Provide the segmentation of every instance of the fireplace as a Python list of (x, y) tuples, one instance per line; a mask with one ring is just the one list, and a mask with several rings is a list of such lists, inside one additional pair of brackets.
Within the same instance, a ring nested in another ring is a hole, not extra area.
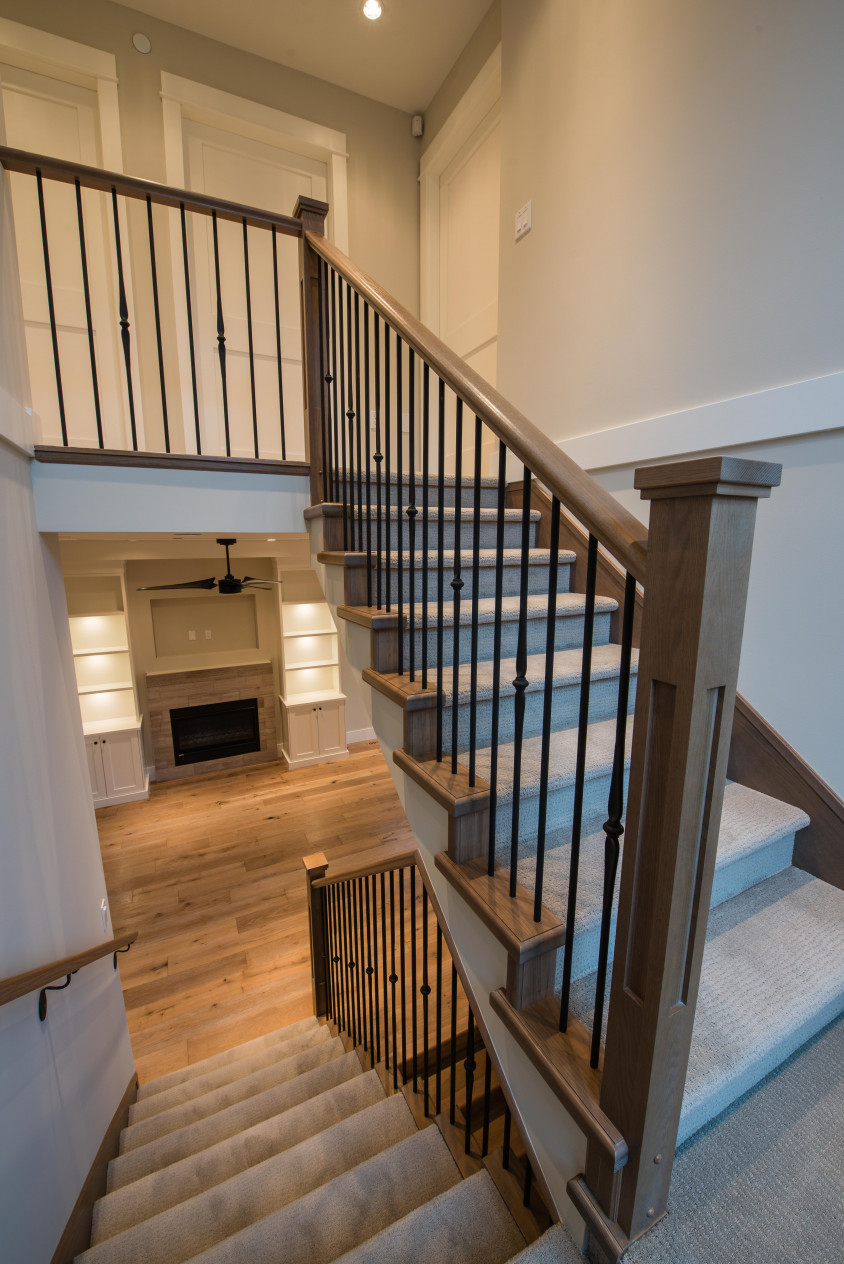
[(176, 767), (256, 752), (261, 749), (258, 703), (257, 697), (225, 702), (169, 709), (173, 743), (174, 758)]

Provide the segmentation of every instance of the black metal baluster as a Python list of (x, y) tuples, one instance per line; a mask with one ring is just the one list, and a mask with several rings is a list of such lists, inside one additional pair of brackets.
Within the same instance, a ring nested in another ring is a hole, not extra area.
[(505, 515), (506, 453), (504, 442), (499, 442), (497, 513), (495, 557), (496, 574), (495, 579), (492, 712), (491, 717), (490, 792), (488, 861), (488, 872), (490, 876), (494, 875), (497, 818), (498, 742), (499, 722), (502, 625), (503, 553)]
[(522, 529), (521, 533), (519, 617), (516, 660), (516, 675), (512, 683), (515, 691), (514, 704), (514, 751), (509, 893), (511, 897), (516, 897), (520, 811), (522, 746), (528, 681), (526, 677), (527, 663), (527, 609), (529, 578), (531, 479), (530, 471), (525, 467), (523, 477)]
[(509, 1106), (505, 1104), (504, 1119), (503, 1148), (502, 1146), (502, 1165), (505, 1170), (509, 1170), (511, 1147), (511, 1134), (512, 1116)]
[(242, 222), (245, 288), (247, 319), (248, 352), (249, 360), (251, 399), (252, 410), (254, 454), (255, 458), (259, 459), (259, 447), (257, 411), (252, 313), (248, 245), (248, 227), (245, 217)]
[(441, 926), (437, 920), (436, 949), (436, 1108), (435, 1113), (438, 1117), (441, 1112), (442, 1067), (442, 995), (443, 935)]
[(428, 609), (429, 587), (429, 450), (430, 428), (429, 423), (430, 387), (429, 382), (430, 372), (428, 364), (423, 363), (423, 402), (421, 463), (422, 468), (422, 563), (421, 586), (421, 681), (422, 689), (426, 690), (428, 686)]
[(163, 430), (165, 443), (165, 452), (170, 452), (169, 426), (164, 369), (163, 351), (156, 260), (155, 252), (154, 229), (151, 197), (147, 195), (146, 200), (152, 291), (155, 322)]
[[(385, 558), (386, 612), (391, 612), (391, 538), (392, 504), (390, 464), (391, 437), (390, 376), (390, 329), (385, 320), (384, 327), (384, 402), (385, 412), (384, 427), (385, 449), (385, 495), (386, 509), (385, 532)], [(399, 625), (399, 645), (401, 645), (401, 629)]]
[(36, 177), (39, 207), (41, 232), (49, 315), (56, 382), (63, 445), (68, 447), (68, 440), (57, 332), (48, 241), (42, 176), (40, 170), (36, 170)]
[(422, 997), (423, 1049), (423, 1079), (424, 1113), (426, 1118), (429, 1113), (429, 1098), (428, 1094), (429, 1074), (429, 997), (431, 989), (428, 980), (428, 901), (427, 888), (422, 884), (422, 984), (420, 990)]
[(564, 950), (560, 1021), (560, 1031), (567, 1031), (569, 1011), (574, 931), (578, 886), (583, 804), (591, 681), (591, 671), (598, 547), (597, 539), (590, 535), (588, 540), (583, 642), (575, 777), (566, 922), (567, 929)]
[(354, 305), (355, 346), (354, 352), (355, 364), (355, 413), (357, 472), (357, 487), (358, 551), (363, 553), (363, 509), (362, 430), (361, 407), (360, 304), (358, 294), (355, 290)]
[(492, 1065), (489, 1050), (485, 1048), (484, 1085), (484, 1099), (482, 1145), (482, 1158), (487, 1156), (489, 1149), (490, 1114), (491, 1098), (491, 1083)]
[(333, 948), (332, 962), (334, 973), (335, 998), (336, 998), (334, 1019), (339, 1031), (343, 1026), (343, 1019), (344, 1015), (342, 985), (342, 953), (340, 943), (340, 918), (336, 885), (332, 885), (329, 889), (332, 910)]
[(78, 228), (88, 340), (93, 393), (99, 448), (103, 450), (104, 444), (98, 382), (89, 282), (80, 179), (76, 178), (75, 183)]
[(199, 413), (195, 346), (194, 339), (189, 261), (185, 207), (184, 203), (180, 201), (180, 216), (187, 319), (189, 352), (195, 429), (196, 445), (197, 454), (201, 455), (202, 448)]
[(230, 457), (231, 453), (227, 384), (226, 351), (225, 346), (226, 340), (222, 304), (219, 250), (217, 218), (216, 211), (212, 211), (212, 223), (215, 269), (217, 331), (218, 352), (220, 367), (226, 450), (226, 455)]
[(453, 592), (453, 620), (452, 716), (451, 765), (452, 774), (457, 774), (459, 706), (460, 644), (461, 589), (465, 586), (461, 576), (462, 450), (462, 419), (463, 401), (459, 397), (456, 402), (456, 421), (454, 551), (453, 574), (451, 585)]
[(361, 949), (359, 929), (358, 886), (356, 879), (350, 882), (352, 926), (354, 953), (353, 957), (356, 1000), (357, 1030), (357, 1039), (366, 1049), (366, 1040), (364, 1006), (365, 1002), (362, 998), (362, 994), (365, 982), (361, 965)]
[(456, 1081), (457, 1059), (457, 970), (452, 960), (451, 1001), (450, 1032), (450, 1088), (449, 1121), (453, 1126), (456, 1121)]
[(466, 1057), (464, 1061), (465, 1079), (465, 1153), (469, 1155), (471, 1147), (473, 1104), (474, 1073), (476, 1066), (474, 1055), (475, 1040), (474, 1035), (474, 1016), (470, 1006), (467, 1036)]
[(416, 915), (416, 869), (413, 865), (410, 870), (411, 966), (412, 1024), (412, 1077), (414, 1093), (418, 1092), (418, 1053), (417, 994), (417, 938)]
[(364, 301), (364, 413), (366, 476), (366, 546), (367, 606), (372, 608), (372, 532), (371, 509), (371, 455), (370, 380), (369, 315), (369, 305)]
[(551, 506), (550, 547), (543, 708), (542, 741), (540, 764), (540, 790), (534, 902), (534, 921), (540, 922), (543, 890), (550, 748), (555, 662), (556, 613), (558, 576), (560, 513), (560, 501), (553, 496)]
[(346, 399), (345, 376), (346, 371), (345, 364), (343, 297), (343, 280), (338, 276), (339, 341), (340, 385), (340, 402), (339, 425), (341, 439), (342, 461), (341, 484), (343, 512), (343, 551), (350, 551), (354, 546), (350, 541), (348, 501), (349, 481), (348, 477), (346, 424), (345, 409)]
[(329, 943), (329, 919), (327, 889), (323, 887), (321, 895), (321, 913), (323, 977), (325, 989), (325, 996), (326, 1014), (328, 1018), (333, 1018), (333, 1001)]
[(416, 505), (415, 419), (415, 355), (413, 349), (408, 348), (408, 404), (409, 420), (408, 443), (409, 502), (406, 512), (408, 527), (409, 614), (408, 619), (411, 632), (409, 647), (409, 674), (411, 682), (415, 681), (415, 598), (415, 524), (418, 511)]
[(474, 787), (476, 779), (477, 718), (478, 650), (478, 629), (480, 573), (481, 479), (482, 444), (482, 423), (477, 414), (475, 418), (474, 447), (474, 472), (473, 559), (471, 614), (470, 678), (469, 739), (469, 786)]
[[(272, 232), (273, 284), (275, 320), (277, 372), (282, 460), (286, 459), (286, 441), (283, 390), (282, 353), (279, 297), (279, 291), (276, 226), (272, 225)], [(336, 450), (336, 398), (335, 400), (335, 452)], [(332, 274), (332, 305), (334, 300), (333, 279)], [(335, 346), (335, 375), (336, 373), (336, 344)], [(327, 492), (325, 499), (329, 499)], [(331, 378), (327, 378), (330, 384)]]
[(350, 537), (349, 546), (352, 552), (356, 551), (356, 491), (354, 425), (355, 418), (354, 401), (353, 350), (352, 287), (347, 283), (346, 290), (347, 386), (348, 390), (346, 415), (348, 434), (349, 473)]
[(332, 268), (331, 273), (331, 354), (333, 449), (333, 466), (332, 470), (333, 480), (331, 498), (334, 504), (340, 500), (339, 472), (340, 452), (338, 422), (338, 378), (337, 355), (337, 340), (336, 273)]
[[(382, 506), (381, 465), (383, 461), (383, 455), (381, 451), (381, 415), (380, 350), (380, 319), (377, 310), (374, 314), (374, 354), (375, 402), (375, 450), (374, 459), (376, 470), (376, 552), (377, 556), (376, 577), (376, 606), (379, 611), (382, 607), (382, 569), (383, 565), (382, 546)], [(389, 490), (387, 496), (387, 514), (389, 514)]]
[[(112, 185), (112, 206), (118, 279), (118, 295), (119, 321), (121, 328), (121, 340), (123, 353), (133, 450), (138, 451), (133, 382), (132, 378), (130, 328), (126, 294), (121, 242), (118, 205), (116, 188)], [(44, 231), (42, 203), (42, 232)], [(57, 349), (54, 344), (54, 351), (57, 355)]]
[(532, 1187), (532, 1180), (533, 1174), (530, 1159), (525, 1155), (525, 1170), (523, 1192), (523, 1205), (530, 1208)]
[(389, 1070), (390, 1066), (389, 1046), (388, 987), (386, 911), (385, 875), (382, 871), (380, 878), (381, 932), (383, 1011), (383, 1028), (385, 1069)]
[(371, 932), (369, 922), (369, 892), (368, 883), (362, 876), (358, 881), (358, 896), (361, 927), (361, 961), (364, 1025), (364, 1049), (372, 1052), (374, 1043), (372, 1005)]
[(603, 902), (590, 1066), (597, 1068), (599, 1059), (608, 963), (610, 929), (616, 876), (620, 851), (620, 840), (624, 830), (622, 819), (624, 811), (624, 777), (631, 654), (636, 591), (636, 579), (628, 573), (626, 577), (621, 639), (620, 669), (613, 768), (608, 804), (608, 819), (604, 822), (605, 842)]
[(326, 503), (329, 499), (330, 441), (327, 412), (327, 388), (330, 388), (330, 374), (326, 373), (328, 325), (327, 280), (327, 263), (318, 257), (319, 327), (319, 353), (321, 386), (320, 391), (320, 410), (322, 445), (323, 475), (323, 497)]
[(344, 975), (344, 989), (345, 1005), (344, 1009), (345, 1023), (345, 1029), (348, 1034), (353, 1032), (354, 1014), (350, 1000), (353, 990), (351, 986), (352, 976), (348, 943), (347, 884), (343, 883), (339, 885), (339, 897), (341, 905), (342, 929), (342, 968)]
[(368, 957), (367, 973), (369, 982), (370, 1038), (370, 1048), (373, 1064), (380, 1061), (380, 1038), (378, 1018), (378, 986), (377, 969), (378, 965), (377, 952), (377, 916), (375, 874), (371, 877), (371, 905), (370, 901), (370, 882), (368, 877), (363, 879), (366, 893), (366, 914)]
[(439, 383), (438, 416), (438, 535), (437, 558), (437, 657), (436, 756), (437, 762), (441, 762), (443, 758), (444, 668), (443, 660), (444, 648), (444, 457), (445, 431), (445, 385), (441, 378)]
[(393, 1073), (394, 1089), (398, 1089), (397, 1017), (396, 986), (398, 979), (396, 970), (395, 933), (395, 870), (390, 870), (390, 929), (391, 967), (390, 980), (392, 992), (392, 1031)]
[(402, 868), (399, 872), (399, 916), (401, 936), (400, 943), (400, 983), (401, 1017), (402, 1073), (403, 1083), (407, 1083), (407, 1052), (406, 1045), (407, 1041), (406, 1024), (407, 1007), (406, 1002), (406, 947), (407, 931), (405, 913), (405, 872)]
[[(403, 438), (402, 355), (403, 344), (400, 337), (396, 334), (396, 412), (397, 416), (396, 451), (397, 475), (397, 574), (398, 588), (397, 595), (399, 636), (398, 645), (398, 675), (404, 675), (404, 596), (403, 589), (404, 575), (403, 524), (404, 496), (402, 467), (403, 463)], [(411, 642), (410, 655), (413, 653), (412, 643), (414, 638), (414, 629), (409, 627), (409, 638)]]

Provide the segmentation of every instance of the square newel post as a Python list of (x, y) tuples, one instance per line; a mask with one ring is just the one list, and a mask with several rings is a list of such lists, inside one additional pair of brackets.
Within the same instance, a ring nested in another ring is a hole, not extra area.
[(329, 208), (327, 203), (300, 194), (293, 213), (294, 218), (302, 220), (303, 232), (300, 242), (300, 288), (303, 352), (303, 380), (305, 423), (306, 456), (310, 463), (311, 504), (319, 504), (325, 500), (323, 425), (327, 407), (327, 388), (321, 362), (321, 354), (324, 331), (321, 327), (324, 317), (321, 301), (319, 257), (308, 242), (305, 235), (308, 231), (324, 236), (325, 221)]
[(780, 465), (718, 457), (637, 469), (634, 483), (651, 505), (643, 621), (619, 905), (600, 1105), (628, 1142), (628, 1165), (614, 1174), (592, 1144), (587, 1155), (586, 1181), (605, 1213), (633, 1239), (664, 1215), (680, 1118), (709, 909), (728, 758), (757, 502), (780, 482)]
[(309, 934), (314, 1012), (317, 1017), (327, 1014), (327, 927), (325, 919), (325, 887), (314, 887), (314, 882), (323, 877), (328, 869), (328, 861), (322, 852), (303, 857), (303, 864), (306, 872), (309, 922)]

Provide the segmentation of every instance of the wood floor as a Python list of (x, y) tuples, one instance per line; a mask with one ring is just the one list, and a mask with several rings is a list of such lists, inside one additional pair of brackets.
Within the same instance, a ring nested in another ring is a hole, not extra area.
[(103, 809), (96, 814), (115, 934), (138, 929), (138, 941), (119, 961), (136, 1069), (143, 1082), (312, 1014), (303, 855), (324, 851), (331, 867), (412, 849), (415, 843), (377, 741), (352, 746), (349, 760), (289, 772), (283, 761), (151, 786), (149, 801)]

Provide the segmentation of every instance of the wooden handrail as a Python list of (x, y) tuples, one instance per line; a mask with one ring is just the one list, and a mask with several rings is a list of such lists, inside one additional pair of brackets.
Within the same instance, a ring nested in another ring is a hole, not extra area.
[(333, 871), (331, 877), (324, 877), (314, 880), (312, 885), (315, 889), (337, 885), (343, 882), (394, 870), (417, 864), (419, 851), (415, 850), (399, 853), (384, 859), (343, 871)]
[(323, 236), (306, 231), (306, 242), (326, 261), (370, 304), (464, 401), (519, 460), (560, 500), (640, 583), (645, 583), (647, 528), (586, 473), (551, 440), (388, 293)]
[(83, 187), (109, 193), (113, 190), (125, 196), (145, 200), (148, 196), (153, 203), (178, 209), (182, 205), (188, 210), (207, 215), (214, 213), (220, 218), (265, 229), (274, 228), (286, 235), (302, 238), (302, 223), (299, 219), (134, 177), (0, 145), (0, 165), (9, 170), (30, 175), (40, 172), (44, 178), (73, 185), (77, 179)]
[(114, 938), (104, 943), (6, 979), (0, 980), (0, 1006), (45, 986), (61, 976), (71, 974), (83, 967), (101, 958), (123, 950), (136, 941), (139, 932), (135, 931), (128, 934)]

